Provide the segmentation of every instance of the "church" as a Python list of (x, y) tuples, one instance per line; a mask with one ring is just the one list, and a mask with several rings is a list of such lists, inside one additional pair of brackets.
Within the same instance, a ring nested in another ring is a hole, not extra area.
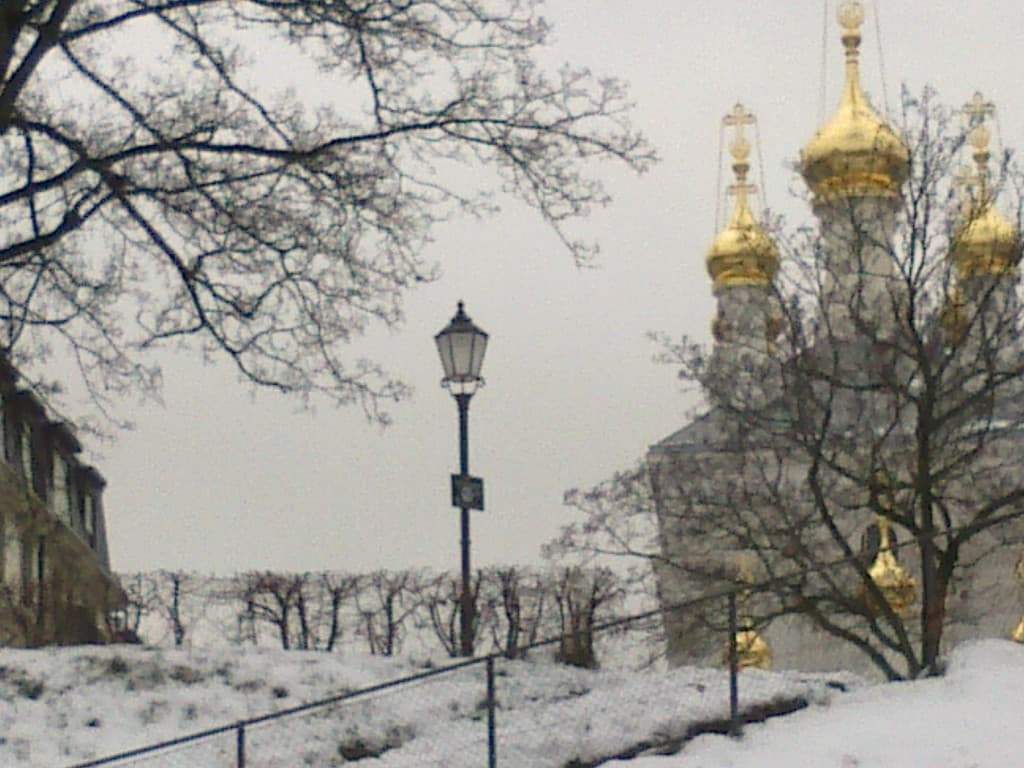
[(847, 0), (837, 9), (845, 71), (839, 104), (801, 149), (797, 169), (806, 186), (814, 224), (790, 235), (754, 216), (749, 129), (755, 118), (740, 104), (725, 116), (733, 173), (731, 218), (710, 244), (705, 260), (718, 310), (712, 322), (713, 346), (680, 345), (681, 376), (701, 385), (706, 406), (694, 419), (650, 448), (646, 462), (655, 503), (660, 551), (654, 565), (671, 664), (704, 663), (721, 659), (725, 592), (740, 591), (740, 659), (743, 665), (812, 671), (846, 669), (898, 679), (939, 672), (945, 652), (967, 639), (998, 637), (1024, 642), (1024, 354), (1018, 265), (1021, 255), (1019, 170), (993, 150), (990, 122), (996, 108), (978, 93), (956, 115), (935, 105), (928, 94), (906, 100), (898, 128), (879, 114), (863, 90), (859, 73), (864, 4)]

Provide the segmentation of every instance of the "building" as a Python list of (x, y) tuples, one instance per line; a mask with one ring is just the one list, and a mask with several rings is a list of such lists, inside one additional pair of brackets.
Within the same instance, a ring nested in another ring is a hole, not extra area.
[(102, 498), (105, 482), (100, 473), (77, 458), (82, 448), (69, 425), (49, 420), (45, 408), (34, 394), (18, 386), (19, 374), (5, 359), (0, 358), (0, 575), (0, 645), (17, 646), (103, 642), (114, 638), (113, 617), (123, 603), (123, 593), (110, 571)]
[(908, 141), (878, 114), (861, 88), (859, 66), (863, 6), (847, 0), (838, 7), (846, 75), (837, 111), (804, 144), (798, 167), (809, 191), (816, 229), (784, 244), (754, 218), (749, 201), (750, 144), (743, 131), (754, 119), (740, 104), (723, 121), (735, 131), (729, 147), (735, 176), (733, 217), (713, 241), (705, 259), (717, 305), (712, 353), (682, 361), (685, 370), (705, 387), (707, 410), (650, 449), (648, 459), (658, 519), (660, 549), (656, 570), (672, 663), (705, 662), (721, 655), (722, 604), (674, 609), (700, 595), (748, 583), (739, 638), (751, 664), (815, 670), (845, 668), (907, 677), (938, 668), (944, 649), (967, 638), (1013, 636), (1023, 642), (1021, 546), (1024, 541), (1024, 345), (1021, 336), (1019, 224), (1009, 222), (999, 206), (1005, 170), (993, 162), (987, 123), (994, 107), (978, 95), (964, 106), (963, 121), (924, 129), (941, 114), (922, 102), (916, 144)]

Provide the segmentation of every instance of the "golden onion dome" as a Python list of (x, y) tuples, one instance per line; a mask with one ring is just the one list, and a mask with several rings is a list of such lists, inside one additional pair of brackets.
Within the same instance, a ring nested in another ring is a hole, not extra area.
[(868, 571), (870, 577), (879, 589), (892, 610), (898, 614), (904, 614), (913, 603), (916, 597), (916, 583), (912, 576), (900, 565), (891, 551), (887, 548), (880, 551)]
[[(868, 575), (881, 593), (889, 607), (898, 615), (906, 615), (916, 598), (916, 582), (911, 574), (899, 564), (891, 550), (888, 519), (880, 515), (877, 521), (880, 537), (879, 551), (868, 570)], [(864, 596), (868, 609), (874, 612), (876, 608), (871, 596), (865, 591)]]
[[(735, 634), (737, 661), (737, 670), (749, 668), (771, 670), (773, 658), (770, 646), (757, 630), (749, 625), (738, 630)], [(727, 668), (730, 664), (730, 642), (726, 640), (722, 649), (722, 664)]]
[(736, 631), (737, 663), (737, 669), (741, 670), (746, 668), (765, 669), (770, 669), (772, 665), (772, 652), (767, 642), (753, 627)]
[(1021, 620), (1012, 632), (1011, 637), (1012, 640), (1018, 643), (1024, 644), (1024, 616), (1022, 616)]
[(905, 144), (873, 109), (861, 87), (859, 73), (860, 28), (864, 18), (863, 4), (857, 0), (846, 0), (839, 6), (838, 19), (843, 28), (842, 40), (845, 50), (845, 79), (839, 106), (833, 115), (813, 136), (801, 153), (800, 171), (818, 201), (854, 197), (897, 197), (901, 186), (908, 174), (909, 152)]
[[(1018, 643), (1024, 644), (1024, 615), (1011, 633), (1011, 639)], [(1018, 562), (1015, 571), (1019, 583), (1024, 587), (1024, 554)]]
[(726, 287), (749, 285), (768, 285), (778, 268), (778, 251), (774, 243), (757, 223), (745, 205), (737, 202), (736, 211), (726, 228), (715, 238), (706, 256), (707, 270), (714, 282), (715, 289)]
[(960, 279), (981, 275), (1002, 275), (1014, 270), (1020, 258), (1020, 241), (1017, 231), (1000, 213), (995, 206), (989, 178), (988, 162), (990, 157), (989, 148), (990, 135), (982, 120), (994, 109), (984, 101), (980, 93), (976, 93), (972, 102), (965, 106), (965, 110), (975, 124), (968, 135), (968, 141), (973, 148), (973, 157), (977, 170), (967, 178), (968, 191), (963, 209), (962, 222), (954, 235), (950, 257)]
[(736, 126), (738, 132), (728, 147), (732, 156), (735, 182), (729, 189), (735, 196), (735, 204), (729, 223), (714, 239), (708, 250), (705, 261), (708, 272), (714, 282), (714, 289), (738, 286), (761, 286), (769, 284), (778, 268), (779, 256), (777, 246), (756, 221), (748, 206), (748, 194), (754, 191), (754, 186), (748, 183), (750, 144), (743, 135), (742, 127), (753, 123), (754, 117), (740, 104), (722, 121), (727, 125)]
[(952, 251), (952, 259), (959, 275), (963, 277), (982, 274), (987, 275), (1000, 275), (1010, 272), (1015, 268), (1020, 256), (1019, 242), (1016, 231), (996, 209), (989, 202), (979, 214), (971, 216), (955, 238)]
[[(750, 597), (749, 590), (742, 590), (737, 601), (738, 628), (734, 635), (737, 655), (737, 669), (753, 668), (760, 669), (770, 669), (772, 665), (772, 652), (769, 644), (756, 629), (747, 608)], [(752, 562), (748, 553), (742, 553), (737, 558), (737, 581), (749, 585), (753, 584), (754, 579)], [(727, 639), (723, 648), (723, 665), (730, 666), (730, 643)]]

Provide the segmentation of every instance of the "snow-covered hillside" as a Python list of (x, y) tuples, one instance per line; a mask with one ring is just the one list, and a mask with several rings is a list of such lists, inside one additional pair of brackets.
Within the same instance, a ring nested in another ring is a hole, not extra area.
[(612, 763), (617, 768), (794, 768), (808, 766), (820, 768), (1019, 768), (1024, 765), (1024, 646), (994, 640), (968, 644), (954, 652), (945, 678), (865, 687), (833, 701), (826, 707), (813, 707), (786, 717), (747, 727), (741, 740), (709, 735), (692, 740), (679, 755)]
[[(429, 664), (351, 654), (225, 649), (163, 650), (132, 647), (0, 651), (0, 766), (7, 768), (58, 768), (226, 724), (423, 671)], [(626, 754), (642, 743), (660, 743), (684, 736), (694, 724), (723, 720), (728, 714), (728, 678), (719, 670), (633, 673), (583, 670), (541, 661), (500, 662), (496, 666), (498, 765), (504, 768), (560, 768), (574, 761), (586, 766), (605, 756)], [(486, 764), (485, 672), (479, 665), (308, 713), (246, 728), (247, 768), (327, 767), (344, 765), (476, 768)], [(822, 704), (858, 682), (848, 676), (814, 676), (754, 672), (742, 675), (742, 699), (745, 706), (761, 706), (806, 698)], [(151, 768), (227, 768), (235, 766), (236, 733), (229, 732), (163, 753), (118, 764)]]
[[(747, 671), (741, 675), (741, 704), (755, 710), (806, 698), (809, 709), (748, 727), (742, 740), (706, 735), (687, 741), (688, 734), (727, 718), (728, 678), (719, 670), (688, 669), (666, 672), (585, 671), (538, 660), (497, 663), (498, 765), (502, 768), (557, 768), (595, 765), (603, 758), (636, 753), (646, 746), (685, 742), (679, 755), (608, 762), (618, 768), (795, 768), (1017, 768), (1024, 764), (1019, 739), (1024, 730), (1024, 646), (989, 640), (955, 652), (946, 678), (911, 683), (868, 685), (848, 675), (817, 676)], [(58, 768), (248, 718), (431, 669), (431, 663), (347, 654), (225, 649), (164, 650), (129, 647), (0, 651), (0, 766), (7, 768)], [(472, 667), (302, 714), (246, 728), (245, 740), (248, 768), (330, 767), (355, 764), (375, 768), (401, 766), (457, 768), (486, 765), (485, 681), (482, 667)], [(141, 768), (234, 768), (237, 744), (234, 730), (175, 749), (117, 764)]]

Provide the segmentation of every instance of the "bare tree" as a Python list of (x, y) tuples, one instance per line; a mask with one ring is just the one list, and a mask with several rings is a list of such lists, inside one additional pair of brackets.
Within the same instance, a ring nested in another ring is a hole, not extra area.
[[(172, 2), (113, 0), (4, 1), (0, 6), (0, 140), (5, 161), (0, 176), (0, 306), (5, 346), (26, 375), (39, 371), (40, 359), (69, 349), (93, 398), (103, 408), (120, 392), (152, 393), (159, 386), (159, 370), (140, 353), (165, 341), (194, 339), (204, 354), (227, 355), (247, 381), (284, 392), (361, 405), (379, 419), (381, 402), (404, 395), (405, 387), (371, 362), (345, 360), (344, 345), (372, 323), (398, 324), (405, 290), (438, 275), (419, 255), (435, 224), (457, 213), (482, 214), (496, 209), (485, 175), (458, 175), (458, 167), (488, 168), (495, 186), (527, 203), (555, 229), (571, 256), (586, 261), (593, 249), (570, 236), (567, 223), (608, 200), (602, 185), (585, 170), (592, 159), (613, 159), (641, 171), (655, 158), (647, 143), (628, 123), (629, 103), (621, 84), (571, 67), (546, 75), (533, 58), (548, 42), (549, 30), (534, 0), (373, 0), (359, 4), (294, 0), (176, 0)], [(281, 70), (301, 71), (318, 97), (271, 89), (256, 65), (270, 59)]]
[(207, 592), (208, 579), (197, 574), (188, 572), (162, 570), (153, 574), (153, 600), (154, 610), (166, 624), (176, 646), (183, 646), (192, 629), (205, 615), (210, 606), (210, 596)]
[[(645, 461), (629, 469), (617, 472), (610, 478), (589, 489), (569, 489), (564, 496), (564, 504), (576, 512), (576, 519), (563, 527), (560, 534), (544, 545), (544, 556), (551, 563), (574, 563), (586, 569), (603, 567), (615, 574), (622, 601), (628, 606), (627, 612), (631, 614), (649, 613), (659, 606), (670, 606), (680, 601), (679, 595), (661, 593), (662, 582), (657, 577), (672, 560), (664, 555), (658, 524), (657, 503), (650, 481), (650, 468)], [(634, 652), (642, 648), (646, 656), (645, 665), (651, 665), (665, 658), (665, 638), (663, 622), (653, 619), (632, 622), (622, 628), (632, 636)], [(701, 621), (690, 628), (700, 631), (705, 627)]]
[(327, 652), (333, 651), (345, 632), (342, 612), (345, 605), (357, 595), (362, 583), (362, 578), (357, 575), (332, 572), (323, 572), (316, 577), (317, 601), (315, 616), (316, 623), (319, 628), (318, 639), (315, 646)]
[[(470, 587), (470, 599), (473, 609), (472, 643), (475, 648), (484, 636), (489, 635), (493, 646), (511, 659), (521, 656), (520, 646), (537, 640), (547, 595), (537, 574), (520, 567), (500, 567), (477, 570)], [(444, 572), (427, 579), (423, 585), (423, 599), (429, 626), (447, 654), (453, 658), (459, 656), (461, 587), (458, 575)]]
[(123, 626), (118, 629), (127, 637), (139, 639), (143, 620), (159, 609), (158, 596), (158, 586), (156, 580), (152, 574), (143, 572), (129, 574), (123, 574), (119, 576), (119, 582), (125, 594), (125, 601), (123, 613), (124, 618)]
[[(648, 559), (658, 573), (663, 605), (670, 606), (719, 587), (747, 588), (734, 563), (743, 554), (754, 560), (750, 621), (783, 628), (802, 621), (856, 649), (892, 679), (940, 671), (944, 636), (957, 634), (957, 620), (975, 624), (964, 632), (1006, 633), (1001, 609), (1013, 584), (1012, 562), (1024, 537), (1024, 474), (1019, 469), (1024, 443), (1024, 355), (1017, 266), (1020, 259), (1022, 175), (1006, 155), (992, 168), (978, 102), (964, 124), (928, 90), (920, 98), (904, 93), (901, 130), (909, 152), (908, 177), (895, 197), (878, 202), (865, 197), (814, 200), (823, 228), (776, 239), (784, 253), (781, 272), (768, 287), (773, 314), (768, 338), (718, 328), (720, 339), (712, 352), (690, 339), (665, 342), (665, 357), (706, 394), (706, 407), (692, 423), (654, 449), (643, 468), (572, 498), (588, 517), (566, 532), (564, 544)], [(703, 616), (697, 608), (669, 613), (678, 635), (692, 632), (691, 624), (724, 624), (720, 605)], [(972, 152), (974, 169), (957, 172), (966, 145)], [(675, 638), (677, 649), (693, 639)]]
[(304, 589), (311, 579), (309, 573), (288, 574), (265, 571), (242, 574), (237, 581), (238, 596), (245, 609), (245, 614), (253, 626), (253, 633), (259, 623), (269, 624), (276, 632), (281, 648), (287, 650), (294, 648), (306, 649), (310, 647), (310, 630)]
[(421, 607), (422, 597), (420, 586), (420, 574), (410, 570), (395, 572), (380, 570), (367, 575), (363, 583), (363, 587), (355, 596), (355, 605), (362, 619), (362, 632), (373, 655), (392, 656), (400, 651), (410, 621)]
[(550, 581), (545, 572), (523, 567), (509, 566), (486, 570), (485, 597), (483, 601), (486, 605), (484, 614), (488, 619), (493, 646), (508, 658), (522, 658), (525, 654), (525, 648), (538, 641), (546, 627), (547, 611), (555, 603)]
[[(448, 572), (439, 574), (427, 580), (423, 587), (424, 592), (423, 597), (430, 629), (449, 657), (456, 658), (460, 651), (460, 643), (459, 616), (461, 589), (458, 578)], [(479, 611), (474, 610), (473, 616), (479, 619)]]
[(597, 668), (598, 662), (595, 646), (595, 626), (599, 618), (599, 612), (623, 596), (621, 586), (613, 571), (606, 568), (584, 569), (572, 566), (561, 569), (554, 575), (554, 601), (558, 610), (560, 637), (557, 659), (566, 664), (588, 668)]

